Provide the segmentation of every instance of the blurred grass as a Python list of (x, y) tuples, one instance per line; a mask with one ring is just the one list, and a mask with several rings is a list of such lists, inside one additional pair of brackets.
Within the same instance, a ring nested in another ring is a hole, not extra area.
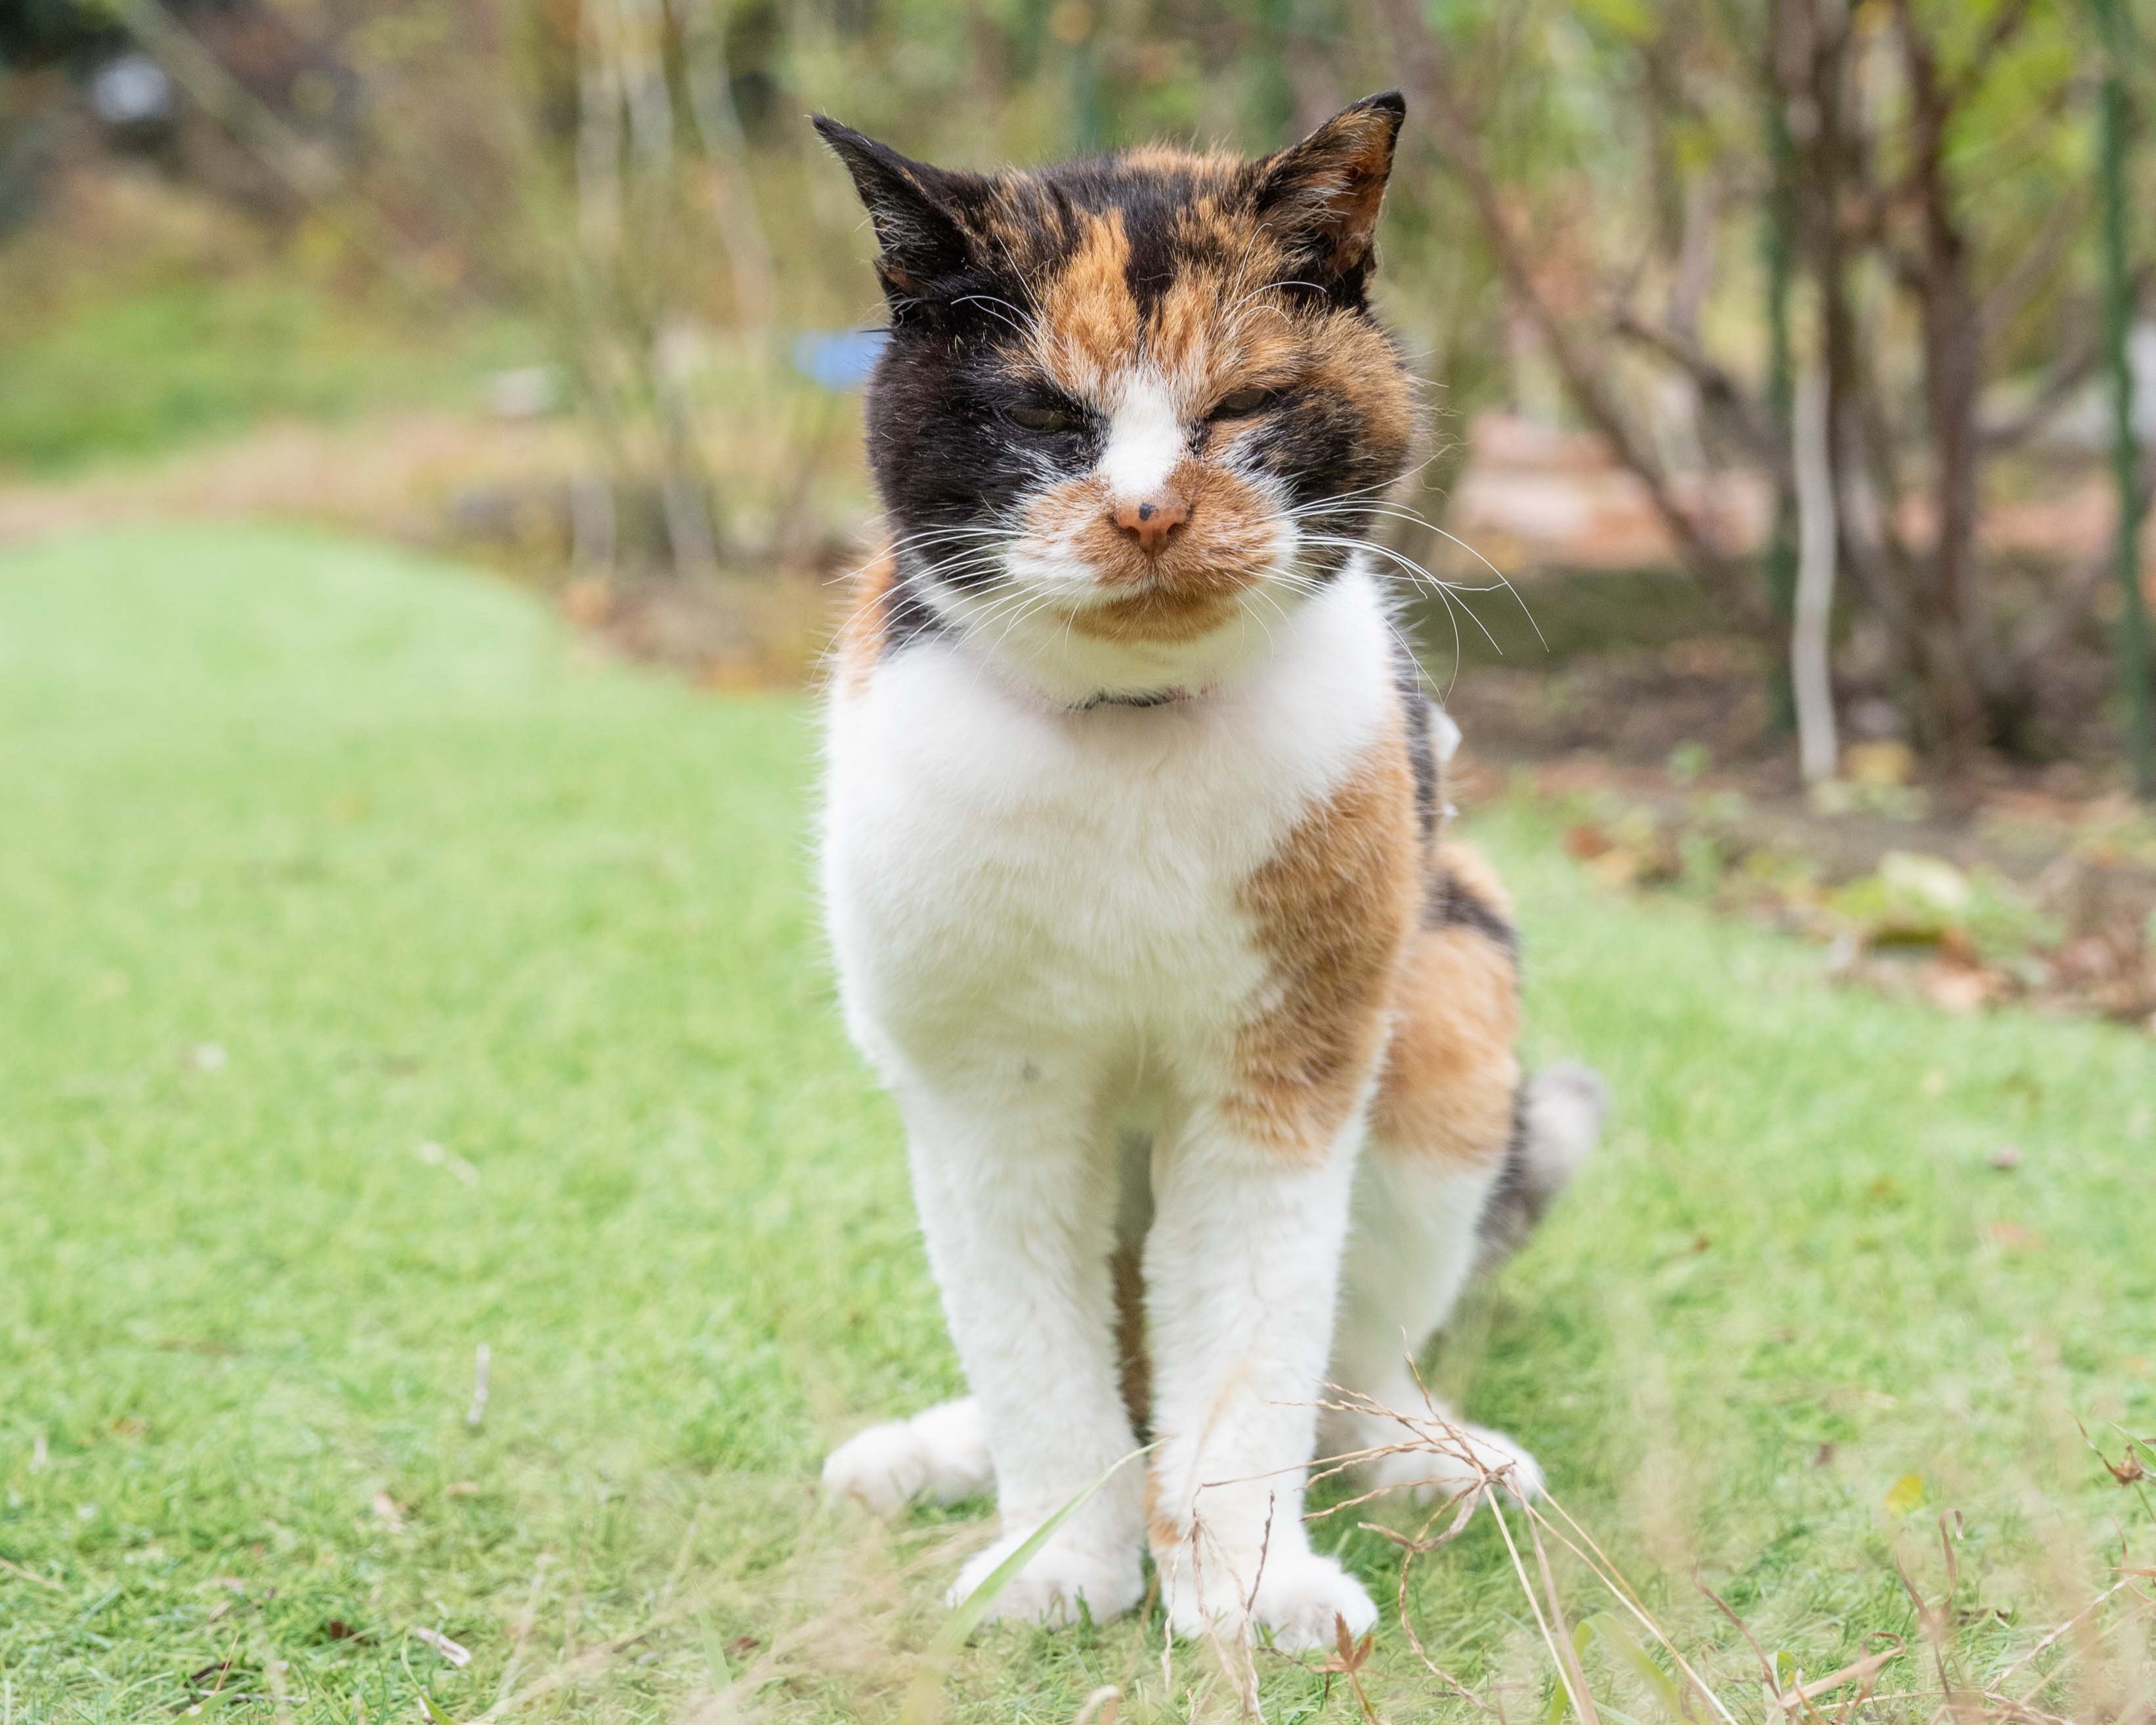
[(45, 478), (103, 459), (145, 456), (281, 417), (331, 422), (384, 408), (476, 408), (489, 370), (528, 359), (534, 346), (521, 320), (496, 312), (423, 319), (357, 295), (328, 292), (290, 269), (144, 282), (73, 296), (57, 313), (0, 321), (0, 469)]
[[(717, 700), (590, 659), (520, 596), (459, 570), (306, 533), (194, 527), (76, 536), (0, 557), (0, 1676), (9, 1719), (136, 1720), (181, 1708), (218, 1682), (302, 1721), (413, 1718), (419, 1683), (455, 1718), (564, 1671), (515, 1718), (887, 1717), (978, 1514), (924, 1514), (891, 1533), (814, 1503), (821, 1450), (860, 1421), (919, 1407), (957, 1382), (916, 1239), (894, 1122), (839, 1035), (808, 891), (813, 724), (798, 702)], [(1751, 1654), (1690, 1587), (1693, 1563), (1769, 1647), (1820, 1673), (1914, 1620), (1893, 1563), (1937, 1591), (1936, 1515), (1959, 1515), (1965, 1665), (1981, 1678), (2079, 1604), (2136, 1507), (2082, 1450), (2071, 1417), (2156, 1429), (2156, 1057), (2144, 1040), (2088, 1023), (1948, 1019), (1824, 987), (1815, 956), (1671, 905), (1594, 896), (1525, 807), (1502, 803), (1475, 823), (1522, 897), (1537, 1051), (1594, 1059), (1621, 1100), (1604, 1154), (1438, 1364), (1476, 1416), (1514, 1430), (1716, 1681), (1751, 1694)], [(1055, 1636), (1008, 1627), (984, 1635), (952, 1680), (954, 1717), (1065, 1720), (1096, 1683), (1127, 1686), (1126, 1718), (1180, 1716), (1204, 1656), (1185, 1650), (1163, 1697), (1157, 1628), (1123, 1622)], [(1435, 1656), (1469, 1681), (1543, 1688), (1502, 1548), (1487, 1521), (1417, 1569), (1412, 1609)], [(1366, 1681), (1391, 1718), (1454, 1714), (1389, 1626)], [(1266, 1661), (1270, 1717), (1350, 1717), (1345, 1686)], [(1378, 1536), (1327, 1522), (1318, 1537), (1389, 1595), (1399, 1553)], [(493, 1360), (485, 1421), (465, 1425), (478, 1344)], [(418, 1626), (474, 1651), (462, 1671), (405, 1632)], [(1589, 1656), (1617, 1706), (1653, 1709)]]

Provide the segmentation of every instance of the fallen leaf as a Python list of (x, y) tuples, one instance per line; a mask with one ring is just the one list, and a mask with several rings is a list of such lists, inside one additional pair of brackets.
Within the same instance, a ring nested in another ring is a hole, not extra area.
[(1852, 744), (1843, 752), (1842, 775), (1856, 783), (1875, 787), (1897, 787), (1912, 782), (1918, 763), (1914, 751), (1905, 743), (1889, 740)]
[(1925, 1484), (1920, 1474), (1908, 1473), (1897, 1479), (1889, 1489), (1885, 1497), (1885, 1507), (1891, 1514), (1901, 1516), (1908, 1514), (1921, 1506), (1924, 1499)]
[(1972, 1014), (1982, 1010), (1996, 992), (1994, 979), (1983, 970), (1953, 963), (1936, 963), (1927, 968), (1923, 981), (1924, 993), (1933, 1004), (1945, 1011), (1963, 1015)]
[(1577, 824), (1569, 829), (1564, 835), (1563, 845), (1567, 853), (1576, 860), (1587, 860), (1598, 856), (1612, 848), (1614, 841), (1605, 829), (1597, 823), (1588, 822)]

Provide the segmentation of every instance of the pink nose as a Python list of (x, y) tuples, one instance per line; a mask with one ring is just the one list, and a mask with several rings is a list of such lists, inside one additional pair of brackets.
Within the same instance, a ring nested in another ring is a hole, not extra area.
[(1183, 500), (1174, 490), (1163, 487), (1142, 500), (1122, 503), (1112, 509), (1111, 518), (1119, 529), (1130, 535), (1146, 554), (1157, 555), (1167, 547), (1173, 533), (1188, 521), (1189, 511)]

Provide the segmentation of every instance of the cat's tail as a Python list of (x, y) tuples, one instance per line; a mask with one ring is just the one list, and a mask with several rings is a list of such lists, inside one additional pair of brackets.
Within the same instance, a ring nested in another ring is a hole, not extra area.
[(1546, 1066), (1522, 1086), (1502, 1172), (1486, 1201), (1477, 1228), (1481, 1248), (1477, 1268), (1484, 1273), (1496, 1266), (1521, 1245), (1598, 1143), (1610, 1103), (1608, 1086), (1593, 1067), (1568, 1060)]

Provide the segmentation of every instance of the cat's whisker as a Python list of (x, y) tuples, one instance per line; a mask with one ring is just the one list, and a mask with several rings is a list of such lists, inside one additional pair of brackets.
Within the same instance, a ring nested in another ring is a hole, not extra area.
[[(1455, 584), (1445, 581), (1406, 556), (1376, 542), (1349, 540), (1329, 536), (1307, 535), (1312, 542), (1348, 546), (1367, 551), (1384, 558), (1409, 576), (1412, 583), (1424, 590), (1443, 594), (1449, 607), (1456, 602), (1455, 595), (1461, 590)], [(1494, 651), (1503, 656), (1502, 647), (1473, 609), (1462, 604), (1461, 608), (1482, 634)]]
[[(1416, 525), (1450, 542), (1475, 558), (1495, 577), (1497, 585), (1511, 593), (1547, 652), (1548, 644), (1524, 598), (1514, 583), (1482, 552), (1456, 535), (1413, 510), (1394, 501), (1389, 501), (1356, 506), (1358, 510)], [(1286, 512), (1299, 517), (1322, 516), (1337, 506), (1339, 499), (1326, 499)], [(1469, 588), (1453, 583), (1455, 592), (1493, 591), (1495, 588)]]

